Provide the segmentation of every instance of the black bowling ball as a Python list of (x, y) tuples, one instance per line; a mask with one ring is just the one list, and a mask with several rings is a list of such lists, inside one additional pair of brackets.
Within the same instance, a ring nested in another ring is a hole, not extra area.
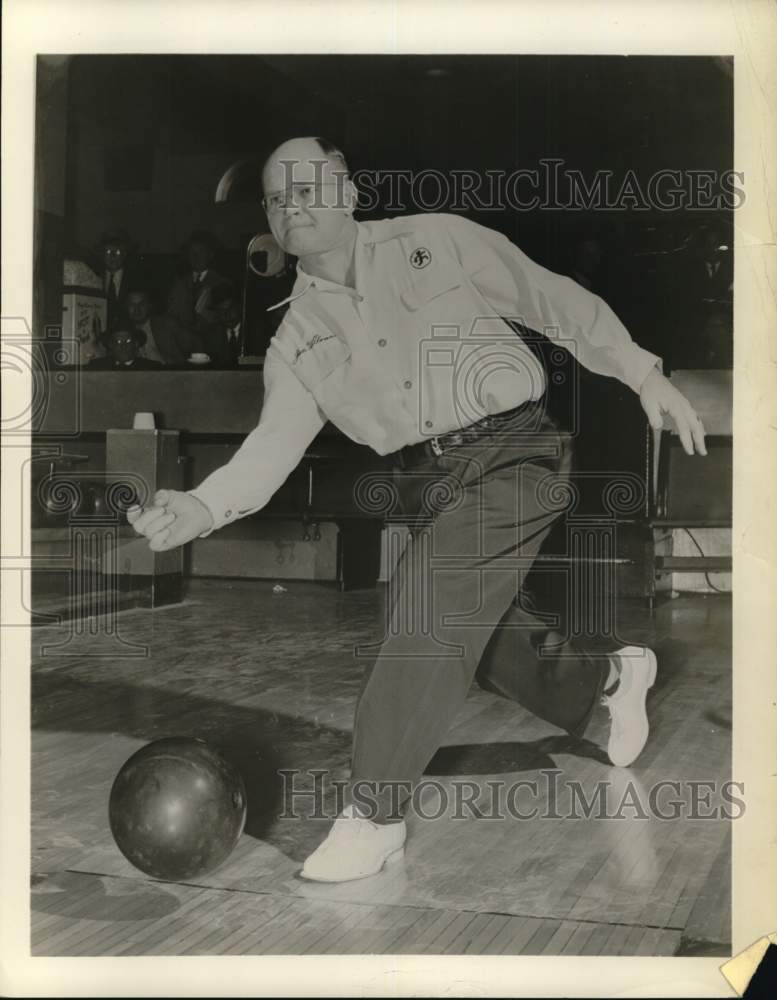
[(110, 792), (109, 815), (111, 831), (119, 849), (134, 866), (148, 875), (167, 881), (192, 879), (212, 871), (224, 862), (236, 846), (244, 827), (246, 816), (246, 796), (243, 780), (235, 768), (202, 740), (186, 738), (166, 738), (152, 742), (132, 755), (120, 769)]

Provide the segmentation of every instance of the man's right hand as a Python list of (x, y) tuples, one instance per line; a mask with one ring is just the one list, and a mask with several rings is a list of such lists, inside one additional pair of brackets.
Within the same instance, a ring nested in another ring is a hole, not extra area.
[(137, 533), (148, 538), (150, 549), (154, 551), (165, 551), (183, 545), (213, 528), (213, 518), (209, 511), (200, 500), (188, 493), (170, 490), (158, 490), (153, 499), (153, 506), (145, 508), (138, 507), (130, 508), (127, 512), (127, 518)]

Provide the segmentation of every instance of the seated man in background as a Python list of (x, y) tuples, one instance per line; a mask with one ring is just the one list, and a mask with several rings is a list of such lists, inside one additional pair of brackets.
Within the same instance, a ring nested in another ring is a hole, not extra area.
[(145, 342), (140, 353), (141, 357), (161, 364), (174, 365), (184, 363), (191, 354), (202, 350), (202, 339), (169, 315), (152, 312), (152, 305), (149, 293), (142, 289), (134, 289), (128, 293), (126, 307), (129, 319), (133, 327), (144, 334)]
[(204, 335), (204, 350), (209, 356), (214, 367), (223, 368), (233, 368), (238, 367), (241, 350), (241, 328), (242, 312), (241, 303), (235, 289), (229, 283), (224, 283), (212, 289), (211, 302), (217, 320), (213, 327)]
[(141, 331), (133, 328), (126, 324), (120, 324), (114, 329), (107, 332), (100, 337), (100, 341), (106, 352), (106, 356), (93, 359), (87, 367), (94, 370), (141, 370), (160, 369), (164, 367), (158, 362), (142, 357), (140, 352), (145, 342), (145, 334)]
[(192, 233), (186, 245), (187, 271), (175, 280), (171, 288), (168, 297), (166, 314), (186, 329), (190, 329), (197, 335), (202, 336), (216, 325), (216, 317), (212, 309), (210, 298), (213, 288), (225, 282), (225, 278), (212, 268), (215, 254), (215, 240), (209, 233), (202, 231)]

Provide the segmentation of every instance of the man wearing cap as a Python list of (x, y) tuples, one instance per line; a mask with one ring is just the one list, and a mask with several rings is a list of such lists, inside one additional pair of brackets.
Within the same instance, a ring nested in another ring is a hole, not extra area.
[(291, 472), (328, 419), (354, 440), (394, 459), (396, 506), (412, 524), (410, 539), (391, 580), (386, 638), (366, 677), (356, 708), (349, 803), (301, 872), (308, 879), (337, 882), (369, 876), (403, 855), (406, 832), (402, 808), (465, 701), (473, 679), (575, 735), (582, 735), (596, 705), (603, 699), (612, 717), (607, 753), (615, 766), (635, 761), (648, 737), (646, 694), (656, 675), (656, 656), (644, 647), (628, 646), (594, 658), (576, 640), (553, 635), (516, 595), (560, 508), (555, 497), (570, 478), (570, 448), (544, 410), (546, 378), (542, 366), (503, 316), (575, 350), (578, 362), (593, 372), (617, 378), (637, 393), (653, 428), (661, 427), (665, 413), (674, 420), (686, 452), (705, 454), (703, 426), (688, 402), (659, 372), (660, 359), (637, 346), (606, 303), (580, 286), (535, 264), (503, 235), (451, 214), (427, 214), (363, 223), (353, 220), (357, 197), (341, 152), (323, 139), (287, 140), (267, 160), (262, 177), (271, 232), (286, 252), (298, 257), (298, 274), (282, 324), (268, 347), (264, 370), (265, 395), (260, 421), (231, 461), (189, 493), (160, 490), (150, 508), (130, 512), (129, 519), (156, 552), (173, 548), (262, 508)]

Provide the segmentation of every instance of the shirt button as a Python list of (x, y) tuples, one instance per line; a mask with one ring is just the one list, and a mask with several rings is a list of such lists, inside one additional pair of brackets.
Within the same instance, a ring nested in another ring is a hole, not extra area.
[(404, 383), (404, 388), (407, 389), (411, 389), (412, 387), (412, 381), (408, 380), (407, 379)]
[(231, 510), (227, 510), (225, 513), (225, 517), (229, 518), (230, 517), (232, 516), (232, 512)]
[(378, 340), (378, 346), (382, 347), (386, 347), (387, 342), (385, 338), (382, 338)]
[(433, 427), (433, 423), (431, 420), (427, 420), (426, 422), (425, 420), (425, 425), (427, 428), (431, 428)]

